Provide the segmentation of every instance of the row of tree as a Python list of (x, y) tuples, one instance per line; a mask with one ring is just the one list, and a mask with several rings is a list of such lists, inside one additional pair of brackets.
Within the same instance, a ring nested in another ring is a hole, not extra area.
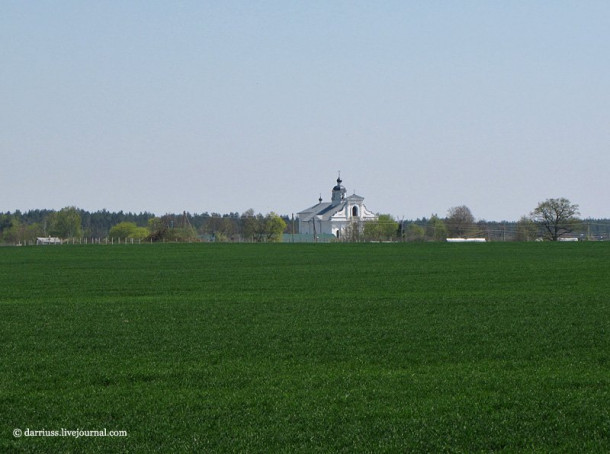
[(0, 240), (5, 243), (21, 244), (34, 242), (38, 237), (81, 238), (114, 238), (118, 240), (129, 239), (151, 241), (198, 241), (202, 239), (210, 241), (239, 241), (267, 242), (280, 241), (282, 235), (287, 229), (287, 219), (271, 212), (265, 215), (249, 210), (240, 215), (236, 212), (226, 215), (202, 213), (193, 215), (186, 212), (181, 215), (167, 214), (159, 218), (151, 213), (112, 213), (105, 210), (92, 213), (73, 207), (67, 207), (58, 211), (46, 210), (34, 210), (24, 213), (17, 211), (13, 213), (0, 213)]
[(465, 205), (450, 208), (445, 218), (433, 215), (429, 218), (398, 222), (389, 215), (380, 215), (377, 221), (366, 222), (363, 227), (356, 223), (344, 237), (348, 241), (443, 241), (450, 237), (463, 238), (482, 238), (493, 241), (523, 241), (544, 240), (557, 241), (563, 237), (569, 236), (580, 239), (608, 239), (610, 235), (610, 220), (579, 220), (579, 206), (562, 197), (555, 199), (548, 199), (541, 203), (528, 215), (515, 222), (490, 222), (482, 220), (477, 221), (469, 208)]
[[(23, 213), (19, 211), (0, 213), (0, 242), (16, 244), (35, 241), (37, 237), (82, 238), (109, 238), (155, 241), (236, 241), (269, 242), (280, 241), (283, 233), (298, 233), (298, 223), (292, 218), (271, 213), (264, 215), (251, 209), (241, 214), (199, 213), (166, 214), (160, 218), (149, 212), (136, 213), (110, 212), (106, 210), (90, 212), (73, 207), (66, 207), (59, 211), (47, 210), (33, 210)], [(450, 208), (445, 218), (434, 215), (430, 217), (409, 221), (399, 221), (387, 214), (380, 214), (377, 221), (353, 224), (343, 237), (343, 241), (443, 241), (449, 237), (480, 237), (496, 241), (530, 241), (542, 238), (555, 241), (567, 235), (576, 235), (591, 239), (607, 239), (610, 235), (610, 220), (579, 220), (578, 206), (566, 199), (560, 198), (543, 201), (528, 215), (515, 222), (490, 222), (482, 220), (477, 221), (467, 205)]]
[(478, 237), (494, 240), (530, 241), (539, 239), (556, 241), (568, 235), (590, 239), (607, 239), (610, 228), (610, 220), (591, 220), (583, 221), (578, 218), (579, 212), (579, 206), (564, 198), (552, 198), (539, 203), (535, 209), (528, 215), (523, 217), (517, 222), (496, 222), (476, 221), (470, 209), (466, 206), (453, 207), (449, 210), (446, 218), (442, 220), (435, 216), (424, 222), (415, 222), (403, 227), (403, 234), (412, 241), (439, 240), (449, 237), (469, 238)]

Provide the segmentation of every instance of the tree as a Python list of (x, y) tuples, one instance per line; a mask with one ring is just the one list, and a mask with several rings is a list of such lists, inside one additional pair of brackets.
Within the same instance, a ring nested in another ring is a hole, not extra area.
[(49, 217), (49, 226), (48, 231), (50, 235), (56, 236), (62, 238), (72, 238), (82, 236), (81, 217), (76, 207), (66, 207), (57, 212), (52, 213)]
[(269, 242), (280, 242), (282, 239), (282, 235), (287, 225), (285, 221), (278, 215), (272, 212), (265, 217), (264, 222), (264, 230), (265, 240)]
[(146, 238), (149, 234), (149, 230), (143, 227), (139, 227), (133, 222), (122, 222), (110, 228), (109, 235), (110, 237), (124, 239), (142, 239)]
[(162, 218), (157, 217), (153, 217), (148, 220), (148, 228), (150, 232), (149, 236), (145, 238), (148, 241), (155, 241), (153, 242), (162, 241), (165, 239), (168, 227), (164, 222)]
[(532, 241), (536, 239), (538, 231), (538, 227), (532, 219), (523, 215), (516, 225), (516, 241)]
[(542, 230), (545, 238), (552, 241), (556, 241), (562, 236), (573, 231), (580, 225), (580, 221), (577, 216), (579, 215), (579, 205), (573, 204), (566, 198), (552, 198), (539, 203), (537, 207), (530, 214), (532, 220), (538, 224)]
[(150, 233), (148, 229), (144, 227), (137, 227), (130, 237), (131, 238), (141, 240), (145, 239)]
[(0, 232), (0, 239), (7, 243), (21, 244), (25, 242), (29, 242), (33, 243), (37, 237), (43, 236), (43, 231), (41, 226), (37, 223), (27, 224), (21, 221), (15, 216), (11, 221), (11, 225)]
[(424, 241), (425, 233), (425, 229), (421, 226), (412, 222), (406, 229), (406, 237), (407, 241), (415, 242), (419, 242)]
[(362, 240), (362, 230), (359, 222), (353, 221), (345, 227), (345, 231), (342, 234), (342, 239), (347, 242), (358, 242)]
[(259, 231), (260, 227), (261, 215), (256, 216), (253, 209), (249, 209), (241, 215), (241, 227), (243, 238), (247, 240), (255, 241)]
[(464, 237), (472, 233), (474, 229), (474, 223), (475, 219), (470, 210), (467, 206), (463, 205), (457, 207), (453, 207), (448, 210), (448, 216), (446, 220), (447, 227), (450, 235), (456, 237)]
[(0, 235), (5, 229), (9, 229), (12, 225), (12, 220), (13, 222), (12, 216), (8, 213), (4, 214), (0, 213)]
[(161, 241), (189, 242), (197, 240), (197, 233), (194, 228), (188, 225), (176, 226), (176, 221), (172, 215), (165, 215), (161, 218), (155, 217), (148, 220), (148, 227), (150, 234), (144, 239), (148, 241), (156, 242)]
[(214, 241), (221, 242), (230, 240), (236, 230), (234, 222), (229, 216), (220, 217), (222, 216), (214, 214), (207, 219), (202, 229), (203, 232), (213, 236)]
[(244, 239), (256, 242), (280, 242), (282, 239), (282, 235), (285, 230), (287, 225), (283, 218), (272, 212), (264, 216), (260, 213), (255, 215), (253, 210), (249, 208), (242, 216), (242, 232)]
[(109, 231), (109, 236), (113, 238), (117, 238), (124, 239), (129, 238), (136, 231), (137, 227), (136, 223), (130, 222), (121, 222), (113, 226)]
[(379, 214), (377, 220), (373, 221), (366, 221), (363, 228), (365, 237), (367, 240), (386, 241), (394, 239), (398, 232), (398, 223), (390, 214)]
[(434, 213), (429, 220), (426, 227), (426, 236), (429, 240), (438, 241), (445, 241), (448, 235), (447, 225)]

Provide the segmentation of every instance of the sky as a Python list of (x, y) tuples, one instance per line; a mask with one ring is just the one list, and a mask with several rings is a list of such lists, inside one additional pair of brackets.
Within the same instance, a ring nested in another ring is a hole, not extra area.
[(290, 215), (329, 198), (339, 171), (347, 192), (363, 196), (368, 210), (406, 219), (445, 215), (450, 207), (467, 205), (478, 220), (517, 220), (548, 198), (565, 197), (579, 205), (582, 217), (610, 218), (610, 1), (434, 1), (263, 1), (20, 1), (0, 1), (0, 212), (73, 206), (87, 210), (175, 213), (273, 212)]

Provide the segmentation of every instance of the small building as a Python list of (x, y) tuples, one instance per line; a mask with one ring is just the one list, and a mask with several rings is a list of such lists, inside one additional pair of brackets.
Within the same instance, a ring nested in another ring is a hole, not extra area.
[(346, 197), (346, 189), (342, 184), (340, 176), (336, 180), (337, 184), (332, 189), (330, 202), (323, 202), (321, 195), (317, 204), (298, 213), (299, 229), (299, 234), (315, 235), (328, 234), (332, 235), (336, 238), (343, 238), (350, 228), (356, 228), (361, 231), (364, 222), (377, 220), (378, 216), (369, 211), (364, 204), (364, 198), (355, 194)]
[(453, 243), (460, 242), (475, 243), (486, 242), (486, 238), (446, 238), (446, 242), (451, 242)]
[(37, 240), (36, 244), (39, 245), (51, 245), (62, 244), (62, 240), (56, 237), (52, 237), (48, 236), (50, 237), (38, 237)]

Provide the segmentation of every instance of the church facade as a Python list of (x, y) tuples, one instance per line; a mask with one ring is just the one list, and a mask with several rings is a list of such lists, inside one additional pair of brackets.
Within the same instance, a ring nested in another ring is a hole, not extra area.
[(364, 222), (377, 220), (377, 216), (368, 210), (364, 204), (364, 198), (355, 194), (346, 197), (346, 189), (342, 184), (340, 176), (336, 179), (337, 183), (332, 190), (330, 202), (323, 202), (321, 196), (317, 204), (298, 213), (299, 227), (299, 233), (313, 235), (330, 234), (340, 239), (346, 236), (350, 229), (357, 228), (361, 231)]

